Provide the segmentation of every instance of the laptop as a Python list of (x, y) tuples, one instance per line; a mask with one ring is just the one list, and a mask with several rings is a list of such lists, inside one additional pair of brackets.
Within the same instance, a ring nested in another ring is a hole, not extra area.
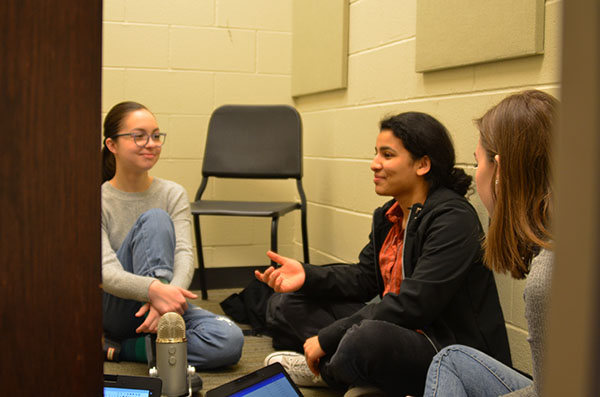
[(249, 374), (220, 386), (207, 392), (205, 397), (238, 397), (242, 396), (253, 397), (270, 397), (274, 396), (281, 397), (301, 397), (303, 396), (280, 363), (275, 363), (259, 369)]
[(162, 382), (160, 378), (154, 377), (136, 376), (118, 375), (104, 374), (104, 397), (160, 397), (162, 390)]

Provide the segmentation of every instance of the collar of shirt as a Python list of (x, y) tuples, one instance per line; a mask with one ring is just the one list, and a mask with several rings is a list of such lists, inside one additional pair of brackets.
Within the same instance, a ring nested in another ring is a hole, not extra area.
[(398, 202), (395, 202), (387, 211), (385, 215), (387, 219), (391, 222), (395, 224), (399, 224), (401, 228), (403, 217), (403, 213)]
[(387, 235), (379, 255), (380, 270), (384, 284), (384, 295), (390, 292), (398, 294), (402, 280), (402, 258), (401, 254), (403, 245), (403, 238), (404, 232), (402, 228), (403, 214), (399, 205), (396, 201), (385, 214), (387, 219), (394, 224)]

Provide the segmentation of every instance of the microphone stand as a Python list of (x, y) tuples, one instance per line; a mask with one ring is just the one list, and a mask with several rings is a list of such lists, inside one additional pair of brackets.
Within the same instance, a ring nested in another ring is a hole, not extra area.
[[(192, 395), (192, 378), (195, 374), (195, 367), (188, 365), (187, 369), (188, 389), (188, 394), (184, 396), (179, 396), (182, 397), (191, 397)], [(149, 375), (152, 377), (159, 377), (158, 371), (156, 367), (153, 367), (149, 369)], [(164, 396), (166, 395), (162, 395), (160, 396)], [(166, 397), (170, 397), (172, 396), (168, 396)]]

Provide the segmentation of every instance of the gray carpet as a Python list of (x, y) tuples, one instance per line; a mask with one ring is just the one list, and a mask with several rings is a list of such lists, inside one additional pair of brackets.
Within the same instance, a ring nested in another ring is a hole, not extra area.
[[(270, 353), (274, 351), (271, 344), (271, 339), (266, 336), (246, 336), (241, 360), (234, 366), (207, 371), (199, 372), (204, 384), (203, 392), (209, 390), (229, 381), (237, 378), (253, 371), (263, 366), (263, 360)], [(104, 362), (104, 373), (147, 376), (148, 374), (148, 369), (146, 364), (127, 362), (113, 363), (115, 362)], [(221, 289), (219, 290), (209, 290), (209, 298), (206, 302), (200, 299), (193, 301), (193, 303), (203, 308), (215, 313), (223, 313), (219, 305), (221, 301), (233, 293), (241, 291), (238, 289)], [(327, 388), (301, 388), (302, 393), (307, 397), (320, 396), (328, 397), (341, 396), (344, 394)], [(249, 328), (247, 325), (239, 324), (243, 328)], [(199, 295), (200, 291), (194, 291)]]

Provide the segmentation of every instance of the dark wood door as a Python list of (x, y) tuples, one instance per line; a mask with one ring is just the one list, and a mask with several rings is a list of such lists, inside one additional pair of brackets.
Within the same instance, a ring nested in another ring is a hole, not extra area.
[(3, 0), (0, 4), (0, 337), (2, 344), (0, 375), (2, 395), (100, 396), (102, 380), (101, 317), (100, 194), (101, 45), (102, 0), (63, 0), (59, 1)]

